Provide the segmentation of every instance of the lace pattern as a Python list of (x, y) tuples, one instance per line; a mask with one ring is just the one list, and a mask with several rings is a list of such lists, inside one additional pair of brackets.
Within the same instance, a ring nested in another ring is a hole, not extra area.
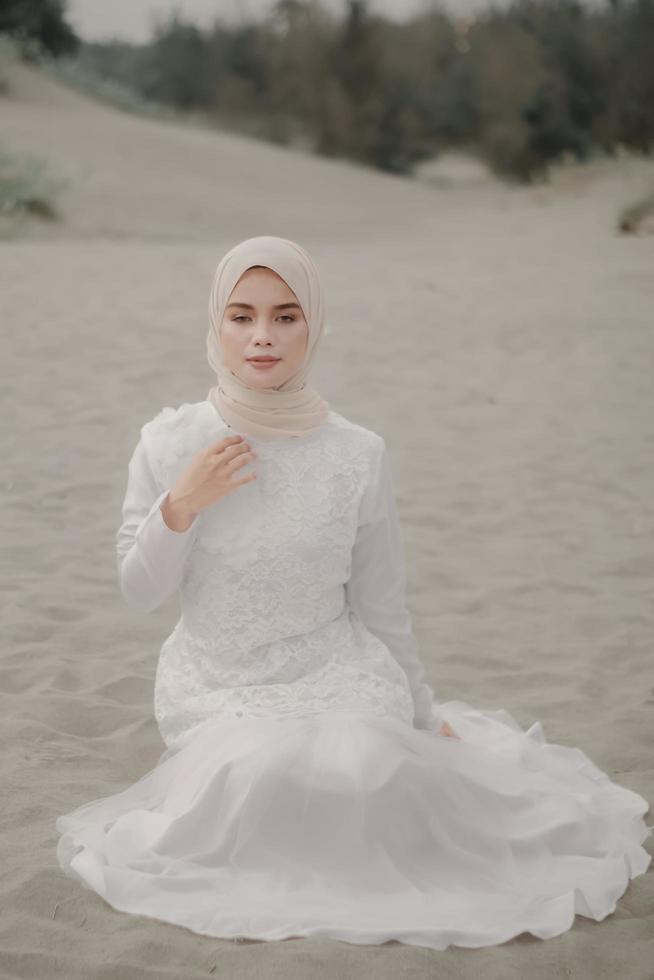
[[(362, 496), (371, 477), (381, 437), (331, 410), (324, 424), (306, 437), (266, 443), (255, 439), (257, 480), (242, 486), (200, 514), (198, 532), (186, 562), (180, 590), (182, 616), (161, 649), (155, 684), (155, 715), (164, 741), (170, 746), (203, 721), (226, 711), (234, 716), (314, 713), (336, 706), (385, 715), (391, 713), (411, 723), (415, 708), (406, 674), (385, 645), (367, 629), (348, 606), (345, 595)], [(197, 451), (233, 433), (207, 401), (165, 409), (141, 429), (151, 465), (162, 491), (172, 485)]]

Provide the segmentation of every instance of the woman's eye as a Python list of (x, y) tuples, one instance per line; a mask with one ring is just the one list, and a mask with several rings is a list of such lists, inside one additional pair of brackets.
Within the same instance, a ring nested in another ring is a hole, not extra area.
[[(248, 315), (240, 314), (233, 317), (234, 322), (238, 322), (245, 319), (249, 319)], [(294, 323), (295, 318), (290, 315), (281, 315), (281, 318)]]

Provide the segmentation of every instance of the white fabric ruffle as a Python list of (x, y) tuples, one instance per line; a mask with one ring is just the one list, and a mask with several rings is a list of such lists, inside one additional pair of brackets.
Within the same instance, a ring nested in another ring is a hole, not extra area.
[(497, 945), (526, 931), (545, 940), (569, 930), (577, 914), (600, 921), (612, 912), (631, 879), (645, 872), (652, 859), (642, 845), (653, 829), (642, 820), (650, 805), (641, 795), (615, 783), (579, 749), (547, 742), (539, 722), (524, 731), (506, 710), (478, 710), (458, 699), (435, 705), (435, 719), (448, 721), (460, 738), (439, 737), (434, 731), (416, 729), (397, 719), (330, 710), (324, 714), (281, 718), (215, 718), (200, 724), (177, 747), (166, 749), (153, 769), (120, 793), (94, 800), (57, 819), (59, 861), (63, 870), (118, 910), (153, 917), (213, 937), (277, 940), (293, 936), (327, 937), (357, 944), (379, 944), (391, 940), (438, 949)]

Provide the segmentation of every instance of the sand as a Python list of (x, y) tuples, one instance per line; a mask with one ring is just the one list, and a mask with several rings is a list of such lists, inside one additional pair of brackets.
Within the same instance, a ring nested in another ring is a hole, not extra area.
[(578, 916), (570, 932), (546, 942), (526, 934), (499, 947), (437, 951), (394, 943), (376, 947), (310, 940), (235, 943), (198, 936), (180, 928), (116, 911), (63, 875), (55, 861), (55, 816), (94, 798), (120, 790), (151, 768), (164, 748), (153, 715), (152, 693), (158, 649), (177, 619), (176, 601), (148, 616), (129, 612), (116, 587), (114, 545), (129, 458), (141, 425), (162, 407), (202, 399), (214, 379), (205, 359), (206, 307), (212, 273), (224, 251), (241, 238), (269, 232), (297, 239), (316, 256), (327, 290), (329, 328), (312, 382), (339, 412), (383, 434), (391, 454), (406, 546), (409, 609), (436, 697), (509, 710), (524, 727), (540, 719), (548, 740), (580, 747), (618, 782), (654, 800), (654, 236), (619, 236), (618, 212), (654, 187), (654, 162), (627, 158), (558, 168), (547, 186), (510, 188), (479, 170), (447, 164), (434, 177), (411, 181), (188, 125), (150, 120), (99, 104), (25, 67), (14, 68), (12, 95), (0, 99), (0, 132), (11, 150), (39, 152), (71, 184), (61, 200), (62, 223), (31, 222), (0, 244), (3, 357), (3, 640), (0, 659), (2, 769), (0, 976), (31, 978), (303, 978), (576, 978), (650, 980), (654, 974), (654, 868), (633, 881), (612, 915), (599, 923)]

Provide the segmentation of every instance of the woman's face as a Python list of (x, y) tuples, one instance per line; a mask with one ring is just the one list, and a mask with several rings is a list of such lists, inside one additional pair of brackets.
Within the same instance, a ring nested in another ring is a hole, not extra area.
[[(295, 294), (279, 275), (267, 267), (252, 267), (243, 274), (230, 294), (220, 328), (221, 343), (225, 365), (247, 384), (257, 388), (279, 387), (300, 369), (304, 359), (308, 338), (308, 324)], [(277, 360), (267, 366), (258, 366), (251, 358), (272, 357)]]

